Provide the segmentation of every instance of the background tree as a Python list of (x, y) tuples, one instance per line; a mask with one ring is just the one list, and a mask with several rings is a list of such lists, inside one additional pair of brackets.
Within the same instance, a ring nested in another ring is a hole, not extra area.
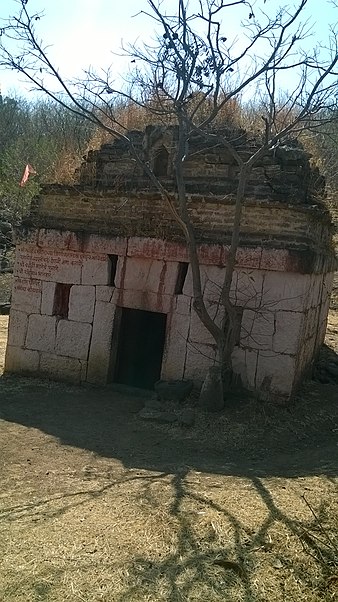
[[(237, 312), (231, 297), (231, 288), (240, 236), (242, 211), (251, 171), (264, 155), (288, 138), (297, 136), (307, 128), (316, 126), (322, 119), (324, 108), (327, 121), (335, 107), (335, 97), (337, 54), (337, 39), (332, 26), (326, 43), (314, 45), (307, 40), (311, 30), (304, 18), (308, 0), (300, 0), (295, 5), (276, 8), (263, 0), (253, 5), (246, 0), (200, 0), (190, 3), (186, 0), (177, 0), (175, 13), (166, 1), (147, 0), (148, 16), (158, 33), (152, 42), (123, 48), (136, 68), (126, 77), (126, 86), (116, 85), (111, 73), (86, 72), (84, 79), (67, 82), (48, 58), (47, 48), (40, 39), (36, 29), (41, 23), (41, 14), (29, 14), (27, 6), (29, 0), (21, 0), (20, 12), (3, 26), (0, 49), (0, 65), (15, 69), (27, 77), (34, 87), (44, 92), (63, 107), (111, 135), (126, 140), (134, 158), (156, 187), (166, 207), (179, 226), (186, 240), (193, 279), (194, 308), (202, 322), (214, 338), (218, 353), (218, 364), (225, 383), (231, 380), (231, 358), (238, 326)], [(238, 186), (234, 201), (235, 211), (224, 281), (218, 301), (223, 309), (220, 322), (215, 321), (209, 311), (203, 297), (196, 235), (190, 215), (185, 183), (184, 164), (190, 152), (190, 138), (195, 135), (201, 136), (210, 147), (220, 146), (225, 147), (238, 167)], [(125, 101), (131, 107), (144, 109), (153, 121), (177, 125), (177, 145), (175, 151), (175, 176), (177, 193), (175, 199), (156, 175), (146, 157), (137, 152), (118, 108)], [(238, 128), (223, 119), (229, 116), (228, 108), (241, 98), (255, 95), (260, 90), (263, 110), (260, 130), (252, 144), (252, 153), (240, 147)], [(290, 82), (286, 101), (281, 101), (281, 93), (286, 81)], [(237, 36), (231, 35), (225, 26), (229, 17)]]

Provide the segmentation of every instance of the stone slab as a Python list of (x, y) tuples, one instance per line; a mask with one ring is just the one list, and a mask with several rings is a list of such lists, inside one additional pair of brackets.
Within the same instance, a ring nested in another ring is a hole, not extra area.
[(11, 309), (10, 313), (8, 331), (8, 345), (11, 345), (19, 347), (24, 347), (25, 343), (26, 336), (28, 323), (28, 316), (26, 313), (18, 311)]
[(44, 248), (49, 248), (61, 250), (68, 250), (71, 237), (71, 233), (69, 231), (65, 231), (41, 228), (38, 233), (38, 246)]
[(139, 258), (127, 258), (123, 276), (120, 285), (120, 287), (126, 290), (150, 292), (173, 295), (177, 278), (178, 263)]
[(95, 286), (75, 285), (70, 288), (69, 304), (68, 319), (72, 321), (85, 322), (92, 323), (94, 314), (95, 296)]
[(272, 350), (273, 346), (273, 339), (275, 331), (275, 312), (245, 309), (243, 313), (240, 334), (240, 345), (242, 348)]
[(91, 324), (65, 320), (59, 320), (57, 327), (57, 332), (55, 350), (56, 354), (83, 360), (87, 360), (92, 329)]
[(47, 248), (31, 248), (26, 245), (22, 244), (17, 247), (16, 252), (15, 275), (21, 278), (37, 279), (47, 281), (76, 284), (80, 283), (82, 265), (84, 259), (82, 253), (76, 253), (71, 251)]
[(274, 272), (266, 272), (264, 276), (263, 289), (263, 297), (264, 309), (271, 311), (283, 309), (282, 310), (303, 312), (307, 303), (307, 297), (311, 279), (310, 275), (292, 273)]
[(113, 325), (115, 313), (115, 304), (96, 301), (92, 336), (89, 354), (87, 376), (87, 381), (96, 384), (105, 384), (107, 380), (110, 362)]
[(30, 374), (34, 374), (38, 372), (39, 366), (39, 352), (37, 351), (29, 350), (10, 345), (7, 345), (5, 363), (5, 372), (13, 373)]
[(109, 283), (110, 273), (108, 257), (103, 255), (101, 257), (89, 259), (89, 258), (85, 260), (83, 265), (82, 272), (81, 283), (84, 285), (108, 285)]
[(273, 337), (273, 350), (280, 353), (284, 353), (292, 355), (296, 354), (302, 342), (301, 340), (303, 332), (304, 322), (305, 319), (304, 314), (295, 312), (277, 311), (275, 315), (275, 323), (276, 327), (274, 336)]
[(55, 316), (47, 316), (33, 314), (29, 316), (26, 340), (26, 347), (30, 349), (49, 352), (53, 352), (55, 347), (56, 329), (56, 325), (57, 321)]
[(187, 342), (189, 334), (190, 322), (190, 317), (180, 314), (174, 313), (168, 315), (167, 333), (162, 363), (161, 379), (162, 378), (166, 380), (177, 379), (183, 379), (187, 349)]
[(42, 284), (37, 280), (15, 278), (12, 291), (11, 306), (13, 309), (27, 313), (40, 313)]
[(113, 296), (113, 302), (122, 307), (163, 313), (168, 313), (172, 311), (172, 307), (174, 303), (174, 298), (170, 295), (151, 293), (153, 292), (133, 291), (121, 290), (115, 289)]
[(52, 316), (53, 312), (55, 293), (56, 283), (54, 282), (42, 282), (42, 291), (41, 310), (41, 314)]
[(256, 387), (259, 391), (260, 397), (268, 399), (279, 398), (288, 398), (292, 392), (294, 382), (296, 375), (296, 359), (288, 355), (276, 354), (260, 351), (257, 364), (256, 381)]
[(257, 370), (258, 352), (255, 350), (243, 349), (237, 346), (236, 346), (232, 354), (232, 361), (233, 371), (241, 376), (241, 379), (244, 386), (245, 387), (251, 390), (255, 390), (256, 368)]
[(188, 342), (185, 368), (183, 377), (188, 380), (191, 379), (196, 382), (203, 382), (209, 367), (215, 365), (216, 352), (214, 346), (208, 345), (193, 345)]
[(106, 302), (107, 303), (111, 302), (112, 298), (115, 288), (111, 286), (101, 286), (99, 285), (95, 287), (96, 291), (96, 301)]
[(80, 361), (76, 359), (68, 357), (64, 357), (54, 354), (42, 353), (40, 361), (40, 373), (43, 375), (53, 379), (72, 383), (79, 384), (81, 380), (81, 375), (82, 365)]

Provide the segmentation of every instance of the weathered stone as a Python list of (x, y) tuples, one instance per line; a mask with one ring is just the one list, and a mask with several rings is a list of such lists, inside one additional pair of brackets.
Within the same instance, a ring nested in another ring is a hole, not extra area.
[(210, 367), (203, 383), (200, 395), (199, 402), (200, 406), (206, 410), (213, 412), (221, 411), (224, 407), (224, 397), (223, 386), (220, 367), (214, 366)]
[(275, 331), (275, 315), (273, 311), (253, 310), (245, 309), (242, 318), (240, 336), (240, 343), (241, 347), (253, 349), (257, 349), (272, 350), (273, 344), (273, 338)]
[(191, 392), (193, 388), (193, 381), (181, 381), (177, 380), (167, 381), (163, 380), (155, 383), (154, 388), (159, 398), (163, 401), (175, 401), (180, 402), (187, 398)]
[(83, 264), (82, 273), (81, 283), (84, 285), (109, 285), (109, 266), (108, 257), (103, 256), (97, 259), (86, 259)]
[(52, 316), (53, 312), (55, 293), (56, 283), (54, 282), (42, 282), (42, 291), (41, 310), (41, 314)]
[(114, 304), (97, 301), (95, 305), (95, 309), (91, 342), (89, 353), (88, 363), (87, 380), (94, 384), (104, 384), (107, 380), (110, 362), (111, 352), (111, 345), (114, 319), (116, 306)]
[(40, 370), (41, 374), (56, 380), (60, 380), (76, 384), (80, 384), (82, 366), (79, 360), (69, 357), (63, 357), (59, 355), (45, 353), (41, 353)]
[(38, 351), (35, 351), (24, 349), (10, 345), (7, 345), (5, 363), (5, 372), (14, 373), (29, 374), (38, 372), (39, 364), (39, 355)]
[(10, 313), (8, 335), (8, 345), (11, 345), (19, 347), (24, 347), (26, 337), (28, 321), (28, 317), (26, 313), (17, 311), (12, 309)]
[(304, 314), (295, 312), (277, 311), (275, 315), (275, 332), (273, 336), (273, 350), (281, 353), (296, 354), (301, 341), (302, 330), (304, 322)]
[(294, 357), (282, 354), (277, 354), (273, 355), (272, 353), (260, 351), (257, 364), (256, 383), (256, 388), (262, 392), (260, 394), (262, 398), (273, 399), (274, 395), (286, 398), (291, 394), (294, 381), (295, 371), (295, 365), (296, 361)]
[(216, 357), (216, 350), (214, 345), (193, 344), (188, 341), (187, 346), (186, 358), (185, 362), (183, 379), (188, 380), (192, 380), (198, 383), (203, 381), (206, 374), (210, 366), (214, 364)]
[(14, 282), (12, 293), (11, 306), (13, 310), (22, 311), (26, 313), (40, 313), (41, 301), (41, 291), (42, 287), (40, 281), (31, 280), (27, 280), (16, 278)]
[(177, 275), (178, 264), (175, 262), (167, 262), (142, 258), (128, 257), (126, 263), (124, 277), (120, 285), (121, 289), (166, 294), (173, 294), (174, 292)]
[(26, 346), (28, 349), (32, 349), (49, 352), (54, 352), (56, 332), (56, 316), (51, 316), (33, 315), (35, 314), (29, 316), (26, 340)]
[(103, 286), (99, 285), (95, 287), (96, 289), (96, 301), (99, 301), (108, 303), (112, 300), (112, 296), (115, 289), (111, 286)]
[(92, 326), (87, 323), (82, 323), (66, 320), (59, 320), (57, 327), (57, 332), (55, 350), (56, 354), (68, 357), (85, 360), (87, 359), (89, 350), (89, 344), (91, 336)]
[(75, 285), (71, 287), (69, 299), (69, 307), (68, 316), (69, 320), (92, 323), (93, 319), (95, 300), (95, 287), (93, 286)]

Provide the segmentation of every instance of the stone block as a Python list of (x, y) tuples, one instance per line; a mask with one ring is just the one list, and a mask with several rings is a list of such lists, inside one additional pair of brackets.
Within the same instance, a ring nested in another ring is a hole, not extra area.
[(165, 241), (165, 251), (163, 257), (165, 257), (168, 261), (189, 262), (189, 254), (187, 248), (185, 244), (169, 241)]
[(157, 260), (134, 258), (127, 258), (123, 279), (120, 286), (126, 290), (130, 290), (169, 294), (174, 293), (177, 276), (178, 263), (174, 262), (168, 262)]
[(42, 282), (42, 291), (41, 310), (41, 314), (52, 316), (53, 312), (56, 282)]
[(68, 319), (74, 321), (92, 323), (94, 314), (95, 296), (95, 286), (75, 285), (70, 288), (69, 304)]
[(209, 368), (215, 364), (216, 356), (216, 351), (215, 346), (198, 344), (200, 345), (193, 345), (188, 342), (184, 374), (183, 377), (188, 380), (191, 379), (198, 383), (203, 382)]
[(210, 265), (215, 266), (220, 266), (222, 262), (223, 254), (223, 245), (199, 244), (197, 250), (198, 256), (200, 264), (204, 266)]
[[(127, 247), (128, 239), (121, 237), (111, 237), (92, 234), (87, 238), (86, 244), (86, 252), (91, 253), (98, 253), (108, 255), (115, 255), (122, 256), (126, 255), (127, 251)], [(74, 235), (73, 235), (71, 239), (69, 248), (73, 248), (74, 244), (74, 250), (77, 250), (76, 247), (77, 242)]]
[(161, 378), (168, 380), (173, 379), (183, 379), (187, 348), (187, 340), (189, 335), (190, 321), (190, 317), (185, 315), (174, 313), (168, 316), (167, 334), (162, 364)]
[(230, 292), (230, 300), (237, 306), (245, 308), (259, 308), (264, 306), (264, 300), (262, 296), (263, 280), (264, 271), (254, 269), (250, 270), (246, 269), (247, 270), (234, 269)]
[(192, 301), (191, 297), (186, 296), (182, 294), (183, 295), (177, 295), (175, 299), (175, 303), (174, 312), (181, 315), (190, 316), (191, 309), (192, 305)]
[(245, 309), (243, 313), (240, 334), (240, 346), (251, 349), (257, 349), (272, 350), (273, 346), (273, 338), (275, 330), (275, 313), (266, 311)]
[(111, 286), (101, 286), (99, 285), (95, 287), (96, 289), (96, 301), (106, 302), (107, 303), (111, 302), (112, 298), (115, 288)]
[(10, 345), (7, 345), (5, 363), (5, 372), (14, 373), (29, 374), (38, 372), (39, 364), (39, 355), (38, 351), (29, 350)]
[(42, 286), (40, 281), (35, 280), (15, 278), (12, 291), (11, 307), (13, 309), (27, 313), (40, 313), (41, 301), (41, 296)]
[(290, 260), (290, 254), (288, 250), (284, 249), (262, 249), (262, 252), (260, 266), (262, 270), (282, 271), (287, 271)]
[(26, 347), (30, 349), (49, 352), (53, 352), (55, 347), (56, 325), (56, 316), (33, 315), (35, 314), (29, 316), (26, 340)]
[(81, 275), (83, 259), (78, 257), (69, 257), (67, 253), (67, 256), (60, 256), (59, 263), (55, 267), (50, 277), (45, 279), (60, 283), (71, 284), (80, 284), (81, 280)]
[(82, 276), (81, 283), (84, 285), (108, 285), (110, 276), (110, 267), (108, 257), (103, 256), (99, 259), (85, 259), (82, 270)]
[(64, 381), (76, 384), (80, 384), (82, 366), (80, 360), (68, 357), (63, 357), (58, 355), (46, 353), (42, 353), (40, 361), (40, 373), (43, 375), (56, 380)]
[(11, 345), (19, 347), (24, 347), (26, 337), (28, 321), (28, 317), (26, 313), (18, 311), (11, 309), (10, 314), (9, 320), (8, 335), (8, 345)]
[[(200, 265), (201, 284), (202, 292), (206, 292), (205, 291), (207, 285), (208, 294), (213, 296), (213, 298), (219, 297), (219, 295), (223, 282), (225, 270), (222, 267), (205, 265)], [(183, 289), (183, 294), (188, 296), (193, 297), (193, 282), (191, 266), (189, 265), (187, 274)]]
[(155, 383), (154, 388), (157, 394), (158, 398), (162, 401), (170, 401), (181, 402), (185, 400), (191, 392), (193, 388), (193, 381), (173, 380), (160, 380)]
[(256, 387), (260, 392), (260, 397), (268, 399), (274, 397), (282, 399), (287, 399), (291, 395), (296, 374), (296, 359), (288, 355), (276, 354), (260, 351), (258, 357), (256, 377)]
[(115, 289), (113, 296), (113, 302), (117, 303), (119, 306), (134, 309), (164, 313), (168, 313), (172, 311), (172, 307), (174, 302), (174, 297), (167, 295), (144, 291), (122, 290)]
[(310, 275), (306, 274), (302, 274), (278, 272), (265, 272), (263, 280), (263, 297), (264, 309), (273, 311), (282, 309), (282, 310), (302, 312), (306, 306), (309, 287), (311, 279)]
[[(263, 250), (259, 246), (254, 248), (238, 248), (236, 255), (236, 265), (238, 270), (247, 269), (249, 268), (254, 269), (258, 269), (260, 266), (262, 255)], [(225, 265), (226, 263), (226, 259), (228, 252), (228, 248), (223, 246), (223, 259)]]
[(323, 274), (312, 274), (307, 295), (307, 308), (311, 308), (319, 306), (323, 279)]
[(92, 329), (91, 324), (65, 320), (59, 320), (57, 327), (57, 332), (55, 350), (56, 354), (83, 360), (87, 360)]
[(114, 319), (116, 306), (114, 304), (97, 301), (95, 306), (95, 310), (92, 336), (89, 354), (87, 376), (87, 381), (96, 384), (105, 384), (107, 380), (110, 362), (111, 352), (111, 345)]
[(69, 231), (54, 230), (41, 228), (38, 233), (38, 246), (44, 248), (51, 248), (61, 250), (68, 250), (71, 234)]
[(236, 346), (232, 354), (232, 365), (234, 373), (240, 375), (243, 385), (247, 388), (251, 390), (255, 389), (256, 369), (257, 369), (258, 353), (256, 350), (243, 349)]
[(145, 258), (153, 260), (162, 260), (166, 255), (166, 242), (163, 240), (151, 238), (146, 238), (132, 237), (128, 239), (128, 244), (127, 253), (128, 257), (132, 257)]
[(302, 342), (302, 338), (305, 318), (304, 314), (295, 312), (277, 311), (275, 315), (275, 333), (273, 337), (273, 350), (280, 353), (285, 353), (291, 355), (296, 354)]
[(189, 341), (193, 343), (212, 344), (216, 344), (210, 332), (206, 328), (203, 324), (194, 310), (191, 313), (190, 324)]

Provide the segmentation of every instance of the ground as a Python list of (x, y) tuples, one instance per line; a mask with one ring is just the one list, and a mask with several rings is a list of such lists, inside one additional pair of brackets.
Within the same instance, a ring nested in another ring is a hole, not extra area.
[[(191, 428), (142, 420), (138, 414), (146, 399), (119, 394), (110, 389), (79, 388), (37, 380), (3, 376), (0, 380), (0, 478), (0, 600), (4, 602), (72, 601), (139, 602), (303, 601), (310, 602), (338, 600), (338, 410), (336, 385), (308, 382), (292, 405), (278, 407), (243, 398), (229, 399), (226, 410), (218, 416), (197, 412), (195, 425)], [(338, 351), (338, 312), (331, 312), (327, 340), (333, 351)], [(0, 363), (2, 367), (8, 317), (0, 316)]]

